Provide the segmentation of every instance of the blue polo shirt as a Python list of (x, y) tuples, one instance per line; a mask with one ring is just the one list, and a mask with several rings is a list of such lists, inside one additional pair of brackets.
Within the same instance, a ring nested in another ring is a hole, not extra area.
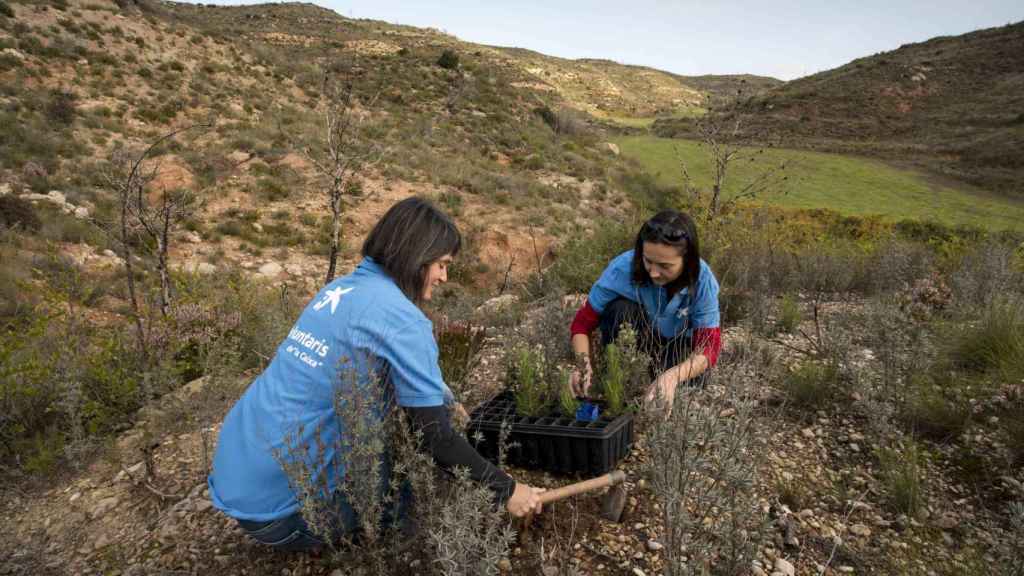
[(692, 337), (693, 329), (720, 327), (720, 315), (718, 302), (719, 284), (706, 262), (701, 259), (699, 276), (695, 286), (696, 295), (690, 295), (688, 287), (683, 288), (670, 299), (665, 288), (656, 284), (640, 285), (632, 281), (632, 265), (634, 250), (629, 250), (613, 259), (592, 287), (588, 297), (589, 304), (599, 315), (611, 301), (621, 297), (642, 305), (648, 317), (657, 327), (662, 337), (671, 338), (684, 333), (686, 337)]
[[(297, 457), (296, 447), (309, 447), (304, 460), (317, 485), (326, 485), (333, 492), (345, 470), (337, 449), (344, 431), (334, 409), (334, 395), (341, 387), (373, 385), (379, 381), (369, 375), (387, 372), (397, 405), (409, 407), (439, 406), (448, 402), (452, 396), (442, 378), (438, 362), (438, 351), (430, 320), (401, 291), (388, 274), (370, 258), (365, 258), (351, 274), (337, 279), (323, 288), (305, 308), (263, 373), (255, 379), (224, 419), (208, 483), (212, 504), (234, 518), (255, 521), (270, 521), (292, 515), (300, 505), (277, 458)], [(322, 459), (316, 452), (324, 450)]]

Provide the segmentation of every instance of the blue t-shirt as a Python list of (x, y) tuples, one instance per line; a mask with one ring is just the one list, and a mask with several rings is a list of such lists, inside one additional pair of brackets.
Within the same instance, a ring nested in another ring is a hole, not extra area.
[[(234, 518), (255, 521), (271, 521), (290, 515), (298, 510), (298, 501), (276, 457), (296, 453), (294, 447), (309, 446), (311, 455), (305, 459), (318, 485), (323, 477), (330, 490), (336, 489), (345, 469), (337, 454), (339, 439), (344, 432), (334, 409), (333, 396), (338, 387), (379, 382), (371, 374), (387, 373), (397, 405), (408, 407), (435, 407), (449, 402), (452, 395), (442, 378), (438, 362), (438, 350), (429, 318), (404, 295), (389, 275), (370, 258), (365, 258), (350, 275), (336, 279), (321, 290), (303, 311), (264, 372), (256, 378), (224, 419), (208, 483), (212, 504)], [(324, 450), (323, 459), (315, 455), (320, 445)]]
[(695, 286), (696, 298), (689, 294), (689, 287), (684, 287), (669, 300), (666, 288), (653, 284), (639, 285), (632, 280), (632, 263), (635, 250), (629, 250), (613, 259), (592, 287), (588, 297), (589, 304), (600, 315), (606, 306), (617, 298), (624, 298), (642, 305), (650, 321), (657, 326), (661, 335), (669, 339), (684, 333), (686, 337), (692, 337), (693, 328), (713, 328), (721, 325), (718, 301), (719, 287), (717, 280), (705, 261), (701, 259), (699, 276)]

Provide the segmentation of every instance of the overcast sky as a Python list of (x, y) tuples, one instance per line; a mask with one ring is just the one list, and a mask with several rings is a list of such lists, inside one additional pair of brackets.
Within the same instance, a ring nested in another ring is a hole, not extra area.
[[(564, 58), (603, 58), (629, 64), (638, 64), (686, 75), (752, 73), (788, 80), (842, 65), (850, 60), (942, 35), (954, 35), (1024, 20), (1024, 0), (927, 1), (889, 0), (778, 0), (772, 1), (592, 0), (532, 0), (504, 1), (486, 0), (429, 2), (409, 0), (314, 0), (315, 4), (325, 6), (345, 16), (441, 29), (464, 40), (491, 45), (520, 47)], [(233, 0), (205, 0), (206, 4), (248, 4), (259, 3)]]

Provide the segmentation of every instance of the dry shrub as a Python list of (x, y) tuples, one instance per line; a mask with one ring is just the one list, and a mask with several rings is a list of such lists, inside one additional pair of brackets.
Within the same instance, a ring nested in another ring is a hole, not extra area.
[(677, 390), (674, 408), (667, 420), (649, 422), (648, 457), (644, 471), (651, 483), (651, 488), (661, 507), (664, 526), (665, 574), (747, 574), (763, 536), (764, 522), (753, 491), (756, 470), (757, 438), (767, 436), (755, 429), (755, 405), (751, 383), (759, 380), (761, 366), (755, 357), (747, 356), (716, 368), (715, 384), (703, 390)]

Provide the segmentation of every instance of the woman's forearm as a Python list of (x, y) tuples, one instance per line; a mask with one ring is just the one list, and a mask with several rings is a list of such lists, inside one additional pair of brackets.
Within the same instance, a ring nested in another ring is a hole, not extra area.
[(708, 358), (702, 353), (694, 353), (681, 363), (665, 371), (675, 380), (676, 385), (701, 375), (708, 369), (709, 363)]
[(590, 349), (589, 335), (580, 333), (572, 336), (571, 342), (573, 350), (576, 355), (589, 355)]

